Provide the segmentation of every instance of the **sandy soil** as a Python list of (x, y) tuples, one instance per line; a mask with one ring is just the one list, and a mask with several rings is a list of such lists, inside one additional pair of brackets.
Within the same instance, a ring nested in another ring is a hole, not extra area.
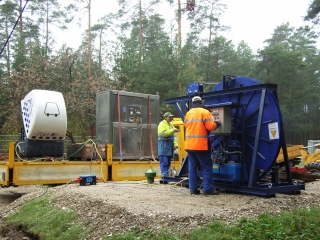
[(214, 220), (221, 220), (230, 224), (243, 217), (254, 218), (263, 213), (277, 214), (284, 210), (288, 211), (299, 208), (308, 208), (320, 204), (320, 181), (306, 183), (306, 190), (302, 191), (300, 195), (290, 195), (278, 194), (273, 198), (267, 198), (238, 194), (234, 194), (222, 192), (217, 196), (190, 195), (189, 189), (179, 186), (158, 184), (158, 181), (153, 184), (148, 184), (144, 181), (138, 182), (108, 182), (95, 185), (80, 186), (79, 184), (63, 185), (51, 188), (47, 188), (39, 186), (24, 186), (4, 188), (0, 189), (0, 215), (1, 221), (9, 214), (15, 211), (24, 203), (40, 196), (47, 195), (52, 201), (52, 205), (67, 210), (74, 210), (78, 213), (77, 221), (85, 221), (92, 230), (88, 239), (98, 239), (103, 236), (109, 236), (136, 228), (143, 230), (148, 229), (156, 231), (167, 227), (172, 233), (183, 233)]

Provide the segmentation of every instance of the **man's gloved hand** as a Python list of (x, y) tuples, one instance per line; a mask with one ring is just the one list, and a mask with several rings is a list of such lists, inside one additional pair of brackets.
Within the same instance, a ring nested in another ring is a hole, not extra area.
[(216, 129), (221, 126), (221, 122), (219, 121), (215, 121), (216, 125)]

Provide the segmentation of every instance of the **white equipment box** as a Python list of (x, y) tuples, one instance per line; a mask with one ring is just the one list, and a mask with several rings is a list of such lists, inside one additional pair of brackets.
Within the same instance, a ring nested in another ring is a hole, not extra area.
[(21, 102), (22, 115), (26, 138), (30, 140), (36, 140), (51, 141), (64, 140), (65, 138), (67, 126), (67, 118), (65, 102), (62, 93), (53, 91), (43, 90), (33, 90), (29, 92)]
[(212, 133), (217, 134), (230, 134), (231, 132), (231, 107), (227, 107), (226, 106), (222, 107), (219, 107), (210, 109), (212, 110), (211, 112), (214, 117), (215, 120), (221, 122), (221, 126), (212, 132)]

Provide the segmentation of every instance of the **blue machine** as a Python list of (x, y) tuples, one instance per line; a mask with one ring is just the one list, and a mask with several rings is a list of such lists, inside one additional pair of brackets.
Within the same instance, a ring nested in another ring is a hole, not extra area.
[(91, 185), (96, 185), (97, 179), (96, 175), (83, 175), (79, 177), (81, 187), (82, 186), (84, 186), (88, 184)]
[[(296, 183), (292, 181), (282, 122), (282, 118), (277, 96), (277, 85), (273, 84), (263, 84), (256, 80), (248, 77), (227, 75), (223, 77), (223, 81), (219, 83), (209, 92), (205, 93), (201, 84), (197, 82), (187, 86), (187, 95), (183, 97), (165, 99), (165, 103), (174, 105), (180, 117), (184, 119), (185, 114), (191, 105), (191, 100), (194, 95), (199, 95), (204, 101), (205, 106), (212, 109), (219, 108), (231, 108), (231, 116), (224, 121), (221, 125), (231, 125), (231, 132), (210, 133), (214, 177), (213, 180), (215, 188), (230, 192), (249, 194), (267, 197), (274, 197), (276, 193), (299, 194), (301, 190), (305, 190), (305, 185)], [(287, 178), (285, 182), (279, 181), (278, 174), (278, 168), (274, 164), (279, 153), (280, 147), (282, 147), (284, 156)], [(180, 171), (175, 178), (168, 178), (164, 181), (181, 181), (181, 178), (187, 176), (188, 155), (182, 164)], [(201, 168), (197, 174), (201, 177)]]

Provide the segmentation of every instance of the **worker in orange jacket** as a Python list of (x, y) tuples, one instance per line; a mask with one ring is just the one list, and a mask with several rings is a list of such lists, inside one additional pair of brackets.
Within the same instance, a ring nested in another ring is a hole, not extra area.
[(192, 107), (186, 114), (184, 119), (184, 123), (186, 130), (186, 135), (185, 148), (188, 154), (188, 168), (189, 188), (191, 194), (200, 194), (200, 190), (197, 189), (197, 173), (198, 163), (200, 163), (203, 173), (203, 195), (215, 195), (220, 194), (213, 189), (213, 178), (212, 163), (209, 144), (209, 135), (210, 131), (217, 129), (221, 124), (219, 121), (215, 121), (213, 116), (210, 111), (206, 109), (202, 103), (202, 99), (198, 96), (192, 97)]

